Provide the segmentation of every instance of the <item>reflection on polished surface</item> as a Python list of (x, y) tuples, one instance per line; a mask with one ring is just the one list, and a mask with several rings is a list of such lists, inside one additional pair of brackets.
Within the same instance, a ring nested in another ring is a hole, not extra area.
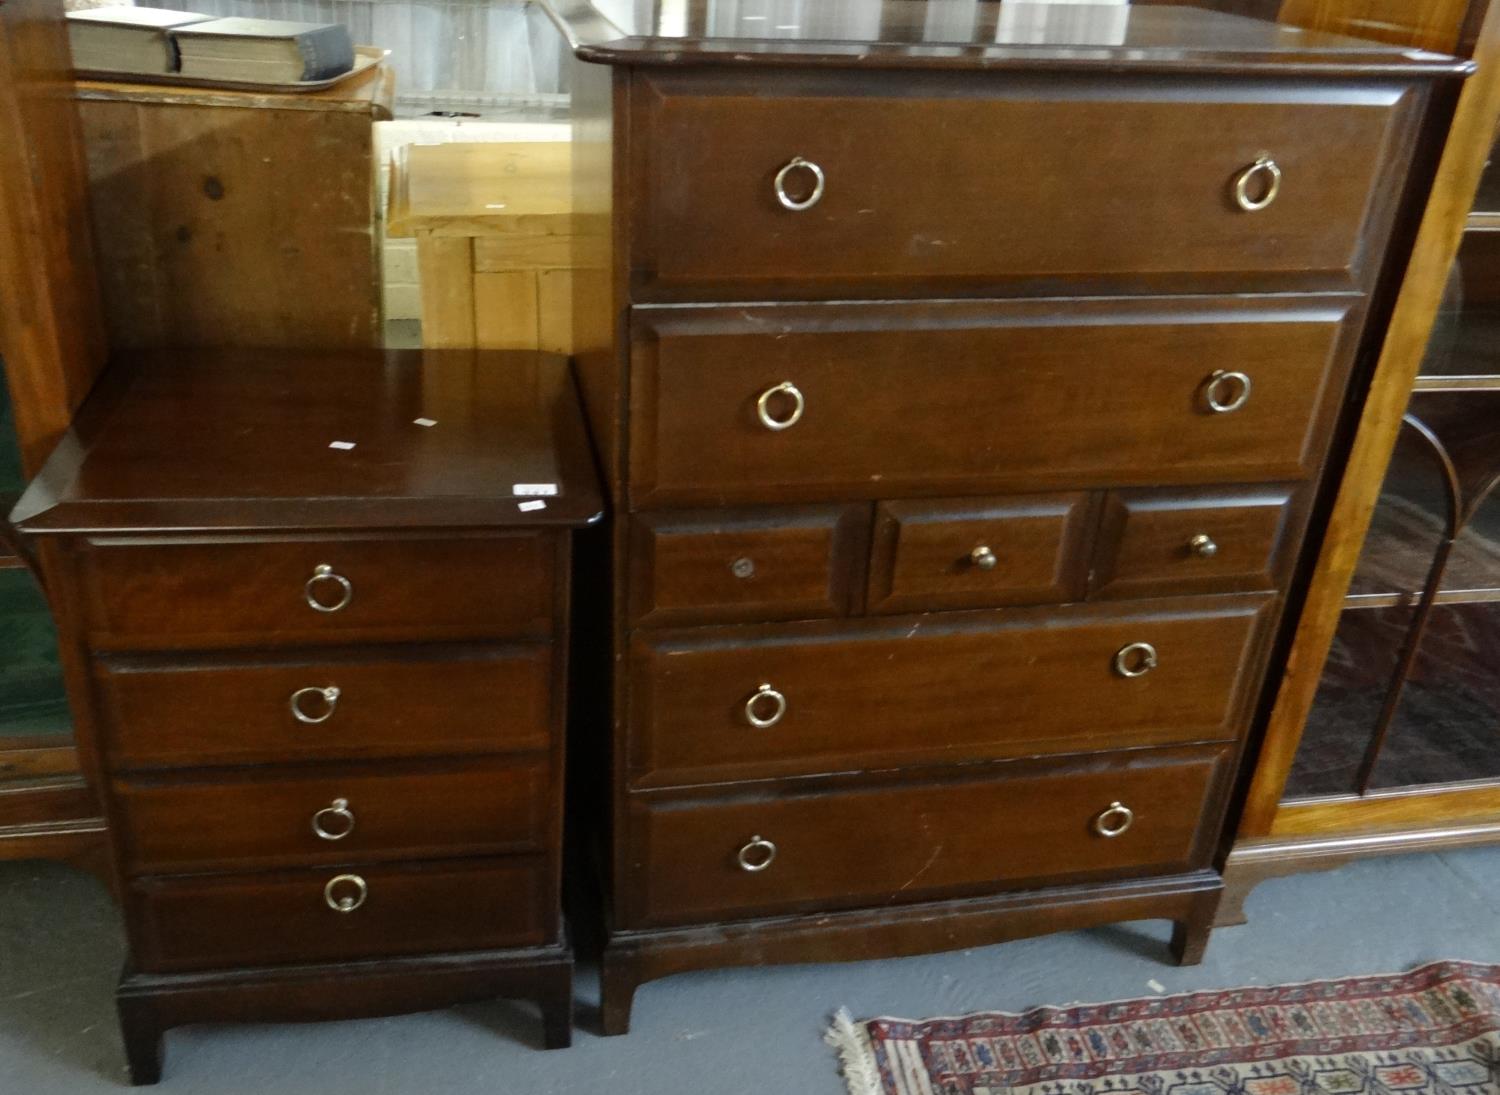
[(1394, 56), (1398, 49), (1364, 40), (1320, 33), (1183, 6), (1133, 6), (1122, 0), (1087, 3), (992, 0), (544, 0), (577, 47), (599, 51), (596, 59), (607, 59), (610, 53), (662, 51), (717, 53), (735, 49), (751, 53), (820, 54), (843, 57), (898, 51), (908, 56), (938, 56), (1023, 47), (1078, 48), (1124, 47), (1131, 50), (1247, 53), (1322, 52)]

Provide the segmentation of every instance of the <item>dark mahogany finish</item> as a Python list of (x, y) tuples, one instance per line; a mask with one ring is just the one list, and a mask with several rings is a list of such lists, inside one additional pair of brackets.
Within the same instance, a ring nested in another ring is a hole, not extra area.
[(632, 615), (638, 624), (712, 623), (727, 620), (751, 621), (846, 615), (857, 610), (863, 599), (861, 587), (869, 533), (868, 505), (786, 507), (640, 515), (632, 519), (636, 571)]
[[(630, 518), (615, 537), (613, 801), (607, 820), (610, 933), (603, 968), (603, 1029), (623, 1033), (640, 981), (715, 964), (850, 959), (968, 946), (1110, 920), (1169, 917), (1180, 962), (1200, 959), (1222, 887), (1213, 857), (1361, 345), (1367, 342), (1431, 170), (1417, 133), (1468, 67), (1449, 58), (1186, 8), (896, 0), (810, 5), (774, 28), (707, 0), (634, 5), (618, 26), (586, 0), (547, 0), (573, 51), (575, 208), (588, 214), (574, 330), (582, 389), (615, 502)], [(743, 542), (781, 579), (734, 596), (729, 553)], [(869, 548), (832, 546), (832, 513), (867, 512)]]
[(1284, 578), (1293, 488), (1272, 486), (1248, 489), (1115, 491), (1107, 496), (1092, 576), (1090, 596), (1100, 598), (1147, 596), (1178, 592), (1203, 592), (1221, 589), (1268, 590), (1278, 588)]
[[(1071, 769), (929, 783), (876, 784), (858, 789), (700, 801), (654, 800), (635, 804), (635, 847), (645, 870), (630, 882), (631, 921), (645, 925), (669, 925), (988, 892), (1017, 885), (1081, 881), (1100, 874), (1172, 873), (1206, 865), (1207, 848), (1203, 818), (1227, 750), (1180, 755), (1140, 754), (1123, 763), (1112, 758)], [(753, 873), (740, 869), (736, 853), (755, 836), (772, 841), (777, 850), (769, 869)], [(1117, 799), (1137, 804), (1131, 825), (1115, 837), (1097, 831)]]
[(499, 994), (539, 1000), (548, 1047), (569, 1043), (572, 959), (560, 907), (565, 696), (571, 529), (600, 519), (602, 506), (567, 361), (526, 353), (318, 354), (178, 351), (118, 360), (13, 516), (44, 569), (58, 619), (76, 722), (104, 799), (132, 954), (117, 997), (134, 1082), (159, 1079), (163, 1031), (182, 1022), (323, 1019), (424, 1009)]
[[(1103, 606), (951, 613), (845, 624), (815, 622), (756, 628), (713, 628), (636, 633), (632, 665), (633, 769), (641, 786), (681, 785), (829, 772), (1129, 748), (1182, 742), (1234, 740), (1243, 721), (1247, 669), (1262, 641), (1270, 598), (1251, 596)], [(1157, 650), (1157, 668), (1136, 678), (1125, 678), (1114, 668), (1118, 651), (1148, 641)], [(763, 720), (775, 711), (756, 696), (761, 684), (771, 684), (785, 699), (785, 714), (770, 727), (752, 726), (750, 714)]]
[(1088, 494), (1077, 493), (931, 502), (887, 502), (877, 505), (869, 600), (870, 611), (882, 613), (1019, 604), (1058, 603), (1082, 599), (1092, 508)]
[[(1315, 467), (1347, 373), (1360, 305), (1356, 297), (1311, 303), (1301, 297), (1288, 300), (1168, 300), (1078, 303), (922, 304), (643, 311), (636, 321), (631, 377), (630, 493), (634, 507), (837, 498), (896, 498), (928, 494), (1021, 492), (1161, 481), (1160, 467), (1169, 467), (1176, 483), (1301, 478)], [(796, 384), (806, 407), (796, 427), (772, 432), (757, 417), (757, 397), (785, 380)], [(1241, 409), (1216, 414), (1206, 405), (1207, 387), (1221, 369), (1249, 375), (1254, 386)]]

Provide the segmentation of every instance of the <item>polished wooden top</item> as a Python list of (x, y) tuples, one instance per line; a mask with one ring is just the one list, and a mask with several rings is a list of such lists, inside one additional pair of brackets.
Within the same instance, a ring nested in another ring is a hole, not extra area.
[(591, 524), (602, 516), (602, 504), (588, 441), (566, 357), (518, 351), (159, 351), (116, 360), (11, 516), (22, 532), (179, 532), (195, 530), (450, 528)]
[(571, 184), (571, 145), (567, 142), (513, 142), (451, 143), (403, 146), (393, 163), (386, 235), (409, 236), (420, 230), (438, 236), (537, 235), (569, 235), (575, 231)]
[(1117, 68), (1125, 64), (1133, 70), (1191, 70), (1236, 73), (1294, 68), (1300, 72), (1467, 72), (1470, 66), (1442, 55), (1188, 7), (1018, 2), (1011, 0), (820, 0), (816, 4), (779, 0), (751, 6), (713, 4), (712, 0), (541, 0), (581, 59), (618, 64), (814, 64), (835, 66), (953, 68)]

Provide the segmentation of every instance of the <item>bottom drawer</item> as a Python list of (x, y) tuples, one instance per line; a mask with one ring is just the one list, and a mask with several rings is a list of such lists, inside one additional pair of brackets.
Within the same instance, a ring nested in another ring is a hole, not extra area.
[(556, 936), (557, 899), (548, 897), (550, 872), (545, 860), (481, 860), (408, 865), (348, 866), (318, 870), (191, 879), (147, 878), (135, 881), (127, 897), (134, 931), (136, 969), (157, 972), (475, 950), (541, 944)]
[(893, 784), (812, 794), (644, 802), (639, 797), (633, 807), (635, 902), (632, 927), (972, 894), (1116, 874), (1127, 876), (1189, 869), (1209, 853), (1204, 825), (1227, 751), (1112, 755), (1087, 766), (961, 781)]

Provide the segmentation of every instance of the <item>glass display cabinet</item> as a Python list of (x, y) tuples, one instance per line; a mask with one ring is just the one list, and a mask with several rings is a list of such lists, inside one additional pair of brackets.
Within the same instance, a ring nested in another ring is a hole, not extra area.
[[(58, 441), (93, 382), (105, 357), (90, 236), (78, 120), (72, 100), (57, 90), (70, 68), (65, 28), (41, 17), (33, 0), (0, 3), (0, 505), (8, 505)], [(98, 867), (102, 855), (104, 826), (71, 737), (58, 660), (57, 640), (42, 592), (6, 537), (0, 537), (0, 859), (50, 857)]]
[[(0, 859), (36, 857), (81, 859), (95, 852), (103, 826), (79, 768), (57, 648), (58, 638), (45, 597), (12, 543), (0, 538)], [(24, 486), (21, 457), (8, 389), (0, 382), (0, 505), (7, 507)]]

